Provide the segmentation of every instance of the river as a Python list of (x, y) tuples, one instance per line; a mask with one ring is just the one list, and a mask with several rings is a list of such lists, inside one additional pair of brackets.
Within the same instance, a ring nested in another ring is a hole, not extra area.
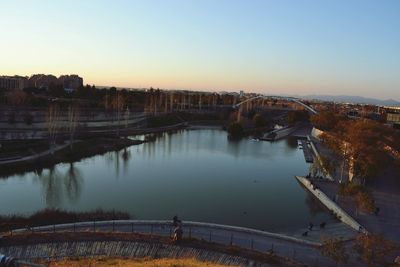
[(310, 171), (301, 150), (297, 149), (297, 141), (289, 139), (276, 142), (268, 142), (245, 139), (238, 141), (229, 141), (224, 130), (184, 130), (173, 133), (165, 133), (156, 137), (154, 141), (135, 146), (119, 151), (95, 156), (70, 164), (57, 164), (52, 168), (37, 172), (28, 172), (22, 175), (15, 175), (0, 180), (0, 214), (31, 214), (45, 208), (57, 208), (66, 210), (83, 211), (98, 209), (127, 211), (134, 219), (170, 219), (176, 214), (184, 220), (219, 223), (280, 232), (288, 232), (307, 227), (309, 222), (317, 223), (334, 221), (331, 215), (300, 186), (293, 175), (306, 175)]

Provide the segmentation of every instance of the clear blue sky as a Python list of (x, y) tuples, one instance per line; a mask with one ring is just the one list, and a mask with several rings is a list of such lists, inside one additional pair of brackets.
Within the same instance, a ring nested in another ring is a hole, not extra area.
[(106, 0), (56, 0), (0, 0), (1, 13), (0, 18), (1, 31), (0, 46), (0, 74), (11, 75), (15, 74), (28, 75), (35, 73), (76, 73), (84, 77), (85, 82), (90, 84), (135, 87), (147, 87), (201, 89), (208, 90), (253, 91), (269, 93), (306, 94), (341, 94), (400, 99), (400, 0), (274, 0), (144, 0), (138, 1)]

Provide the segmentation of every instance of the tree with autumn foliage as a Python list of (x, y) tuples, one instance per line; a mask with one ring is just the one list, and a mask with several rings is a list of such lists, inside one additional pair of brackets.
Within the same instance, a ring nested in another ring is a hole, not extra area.
[(373, 234), (359, 234), (356, 239), (353, 248), (358, 254), (360, 259), (369, 267), (382, 266), (386, 266), (390, 262), (394, 262), (390, 258), (392, 253), (394, 253), (400, 247), (393, 242), (389, 240), (384, 239), (382, 236)]
[(388, 154), (385, 148), (386, 141), (391, 134), (390, 130), (385, 126), (377, 122), (369, 120), (348, 120), (337, 122), (334, 129), (321, 135), (322, 140), (330, 149), (343, 158), (343, 159), (354, 178), (358, 178), (362, 179), (375, 177), (378, 173), (386, 167), (388, 162)]
[(335, 238), (330, 238), (325, 240), (324, 240), (323, 244), (320, 248), (320, 251), (321, 255), (328, 257), (335, 261), (338, 266), (340, 266), (340, 264), (345, 263), (348, 261), (349, 257), (348, 252), (347, 254), (346, 249), (342, 240)]
[(311, 116), (310, 119), (311, 122), (315, 128), (325, 131), (329, 131), (335, 129), (335, 128), (340, 121), (345, 119), (345, 118), (330, 111), (322, 111), (317, 114)]

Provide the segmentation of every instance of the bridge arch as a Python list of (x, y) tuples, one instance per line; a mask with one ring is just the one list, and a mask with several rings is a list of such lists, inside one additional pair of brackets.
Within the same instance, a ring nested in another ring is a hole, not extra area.
[(268, 95), (261, 95), (253, 97), (252, 97), (245, 100), (234, 105), (233, 107), (235, 108), (239, 107), (243, 104), (253, 100), (260, 99), (274, 99), (285, 100), (293, 102), (298, 104), (302, 106), (307, 109), (307, 110), (313, 114), (317, 114), (318, 112), (310, 106), (302, 102), (297, 98), (293, 97), (276, 96)]

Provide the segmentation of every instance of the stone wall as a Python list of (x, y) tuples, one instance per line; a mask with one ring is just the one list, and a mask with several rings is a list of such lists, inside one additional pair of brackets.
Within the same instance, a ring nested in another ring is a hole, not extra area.
[(211, 262), (220, 264), (238, 266), (270, 267), (272, 265), (245, 258), (238, 256), (229, 255), (224, 253), (197, 248), (179, 246), (170, 244), (124, 241), (82, 241), (78, 242), (63, 242), (47, 243), (19, 246), (12, 246), (0, 247), (0, 254), (2, 254), (23, 260), (30, 261), (40, 259), (59, 259), (77, 257), (94, 257), (98, 256), (115, 257), (138, 258), (148, 257), (153, 258), (195, 258), (201, 261)]

